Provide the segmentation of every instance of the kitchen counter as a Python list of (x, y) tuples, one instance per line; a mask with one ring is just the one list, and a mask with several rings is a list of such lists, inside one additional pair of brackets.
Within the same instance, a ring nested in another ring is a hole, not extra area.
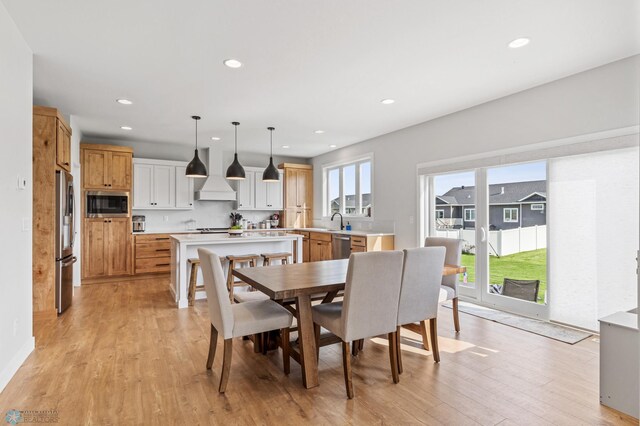
[(372, 236), (393, 236), (395, 233), (383, 232), (356, 230), (349, 231), (343, 230), (339, 230), (320, 228), (296, 228), (295, 230), (301, 231), (314, 232), (336, 234), (350, 235), (359, 236), (365, 236), (363, 237)]

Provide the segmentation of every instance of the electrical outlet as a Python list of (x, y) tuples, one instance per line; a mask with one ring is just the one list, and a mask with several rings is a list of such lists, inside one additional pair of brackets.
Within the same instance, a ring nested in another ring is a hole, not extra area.
[(414, 224), (415, 219), (414, 218), (413, 214), (412, 216), (409, 216), (409, 222), (410, 224)]
[(25, 190), (27, 185), (27, 179), (22, 177), (23, 176), (18, 175), (17, 180), (17, 188), (20, 190)]
[(22, 230), (23, 232), (27, 232), (31, 230), (31, 218), (27, 217), (26, 218), (22, 218)]

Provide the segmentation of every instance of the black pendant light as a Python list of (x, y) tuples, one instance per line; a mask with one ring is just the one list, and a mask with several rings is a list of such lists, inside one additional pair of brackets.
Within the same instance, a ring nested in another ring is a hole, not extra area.
[(235, 147), (234, 160), (227, 170), (226, 174), (226, 178), (232, 180), (240, 180), (245, 179), (245, 173), (244, 169), (241, 165), (238, 160), (237, 147), (237, 126), (241, 123), (237, 122), (231, 122), (235, 127)]
[(262, 180), (266, 182), (279, 182), (280, 175), (276, 167), (274, 166), (272, 154), (273, 142), (272, 138), (273, 134), (274, 127), (267, 127), (270, 132), (270, 161), (268, 167), (264, 170)]
[(185, 173), (187, 177), (201, 178), (207, 178), (207, 170), (205, 166), (199, 158), (198, 154), (197, 143), (197, 124), (201, 117), (199, 116), (192, 116), (191, 118), (195, 121), (196, 125), (195, 126), (196, 133), (195, 134), (196, 145), (194, 157), (192, 161), (187, 165)]

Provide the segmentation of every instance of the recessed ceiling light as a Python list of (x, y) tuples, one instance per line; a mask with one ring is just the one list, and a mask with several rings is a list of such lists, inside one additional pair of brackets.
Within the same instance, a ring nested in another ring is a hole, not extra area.
[(291, 147), (288, 145), (282, 145), (282, 148), (284, 149), (288, 149)]
[(133, 102), (127, 99), (125, 99), (121, 98), (123, 99), (118, 99), (115, 101), (123, 105), (129, 105), (133, 104)]
[(242, 67), (243, 64), (238, 60), (236, 59), (228, 59), (223, 61), (224, 65), (230, 68), (238, 68)]
[(132, 127), (128, 126), (121, 126), (119, 127), (123, 130), (129, 131), (132, 130)]
[(508, 47), (513, 48), (518, 48), (523, 47), (530, 43), (530, 39), (528, 38), (524, 37), (522, 38), (518, 38), (514, 40), (511, 41), (508, 45)]
[(392, 104), (396, 101), (393, 99), (382, 99), (380, 102), (383, 104), (388, 105), (388, 104)]
[(211, 137), (211, 140), (218, 141), (222, 139), (219, 137)]
[(331, 148), (335, 148), (338, 146), (334, 144), (332, 144), (328, 146)]
[(326, 132), (323, 130), (315, 130), (314, 133), (317, 134), (322, 134)]

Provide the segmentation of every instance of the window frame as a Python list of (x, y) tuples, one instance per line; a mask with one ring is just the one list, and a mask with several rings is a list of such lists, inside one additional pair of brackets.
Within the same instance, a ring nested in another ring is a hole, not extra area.
[[(507, 208), (503, 208), (503, 222), (506, 223), (519, 223), (519, 208), (517, 207), (505, 207)], [(513, 215), (514, 210), (516, 212), (516, 216), (514, 220)], [(507, 212), (509, 212), (509, 218), (507, 218)]]
[[(530, 209), (533, 211), (544, 211), (545, 209), (545, 203), (533, 203), (530, 205)], [(535, 206), (536, 208), (533, 207)]]
[[(476, 209), (474, 208), (464, 208), (463, 211), (463, 221), (466, 222), (475, 222), (476, 218)], [(473, 218), (471, 219), (467, 219), (467, 212), (473, 212)]]
[[(339, 170), (339, 193), (340, 205), (339, 212), (345, 218), (355, 218), (365, 220), (373, 220), (375, 207), (374, 200), (374, 159), (372, 153), (354, 159), (326, 164), (322, 165), (323, 187), (323, 218), (330, 218), (332, 214), (330, 195), (330, 182), (329, 175), (332, 171)], [(370, 182), (371, 190), (370, 194), (371, 216), (364, 214), (349, 214), (345, 212), (344, 175), (344, 169), (355, 164), (355, 173), (356, 203), (355, 205), (356, 211), (363, 211), (362, 200), (361, 187), (360, 183), (361, 167), (363, 163), (370, 163)]]
[(443, 209), (436, 209), (435, 212), (435, 219), (444, 219), (445, 210)]

